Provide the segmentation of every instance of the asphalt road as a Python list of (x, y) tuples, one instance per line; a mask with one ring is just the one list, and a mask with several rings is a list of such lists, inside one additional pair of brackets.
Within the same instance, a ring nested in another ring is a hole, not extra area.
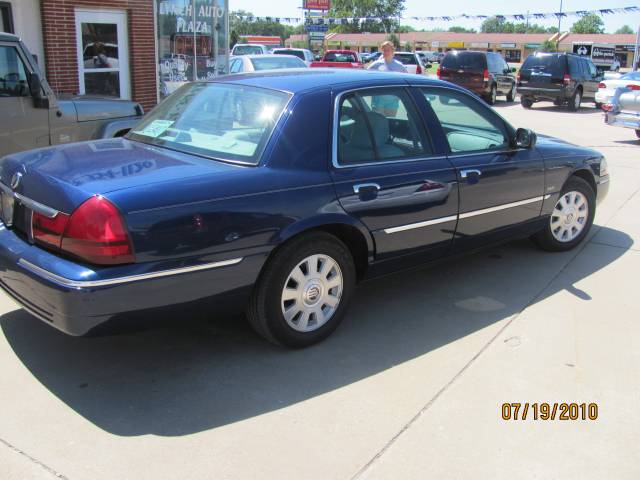
[[(640, 145), (632, 131), (603, 125), (601, 114), (589, 105), (574, 114), (543, 103), (526, 112), (519, 104), (500, 103), (495, 108), (514, 124), (605, 152), (612, 176), (611, 193), (599, 209), (590, 239), (575, 251), (559, 254), (544, 253), (524, 240), (431, 268), (385, 278), (361, 286), (345, 323), (327, 342), (302, 351), (285, 351), (269, 345), (253, 334), (242, 318), (219, 318), (214, 314), (197, 318), (158, 318), (157, 328), (93, 338), (69, 338), (28, 315), (2, 294), (0, 302), (0, 478), (136, 479), (263, 478), (291, 479), (412, 478), (640, 478), (638, 447), (640, 440), (640, 312), (637, 273), (640, 269)], [(503, 402), (556, 402), (597, 403), (600, 412), (596, 421), (503, 421), (500, 414)]]

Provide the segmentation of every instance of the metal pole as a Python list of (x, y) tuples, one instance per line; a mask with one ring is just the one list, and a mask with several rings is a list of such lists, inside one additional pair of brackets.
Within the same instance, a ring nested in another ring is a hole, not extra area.
[(556, 45), (556, 50), (558, 53), (559, 49), (559, 46), (561, 31), (562, 10), (563, 6), (563, 0), (560, 0), (560, 10), (558, 18), (558, 35)]
[(640, 68), (640, 27), (639, 25), (636, 39), (636, 43), (634, 51), (634, 53), (633, 70), (636, 71)]
[(192, 0), (192, 4), (193, 12), (192, 10), (193, 32), (193, 65), (194, 81), (198, 81), (197, 72), (197, 56), (196, 41), (197, 37), (196, 30), (197, 21), (196, 6), (196, 0)]

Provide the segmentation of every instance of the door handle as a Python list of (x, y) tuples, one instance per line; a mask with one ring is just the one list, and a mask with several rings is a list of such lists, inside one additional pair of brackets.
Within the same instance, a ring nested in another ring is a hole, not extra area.
[(381, 189), (380, 185), (379, 185), (375, 183), (364, 183), (362, 184), (358, 184), (353, 186), (354, 193), (356, 194), (373, 193), (377, 193)]
[(472, 178), (476, 177), (476, 178), (481, 176), (482, 174), (483, 173), (479, 170), (475, 169), (465, 169), (467, 170), (462, 170), (460, 173), (461, 178), (464, 179)]

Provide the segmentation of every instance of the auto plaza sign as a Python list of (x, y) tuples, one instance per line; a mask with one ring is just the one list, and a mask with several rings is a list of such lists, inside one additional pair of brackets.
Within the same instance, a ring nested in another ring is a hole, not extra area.
[(606, 45), (586, 43), (573, 43), (573, 53), (582, 56), (591, 58), (594, 64), (599, 65), (611, 65), (615, 58), (615, 47)]

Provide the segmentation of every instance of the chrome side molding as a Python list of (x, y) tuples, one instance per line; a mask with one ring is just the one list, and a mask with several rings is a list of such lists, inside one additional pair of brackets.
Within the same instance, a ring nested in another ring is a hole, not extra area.
[(188, 267), (165, 270), (143, 274), (140, 274), (101, 280), (73, 280), (60, 276), (38, 266), (28, 261), (23, 258), (19, 259), (18, 264), (32, 273), (42, 278), (62, 286), (78, 289), (110, 286), (115, 285), (140, 281), (207, 270), (239, 264), (243, 259), (243, 257), (233, 259)]

